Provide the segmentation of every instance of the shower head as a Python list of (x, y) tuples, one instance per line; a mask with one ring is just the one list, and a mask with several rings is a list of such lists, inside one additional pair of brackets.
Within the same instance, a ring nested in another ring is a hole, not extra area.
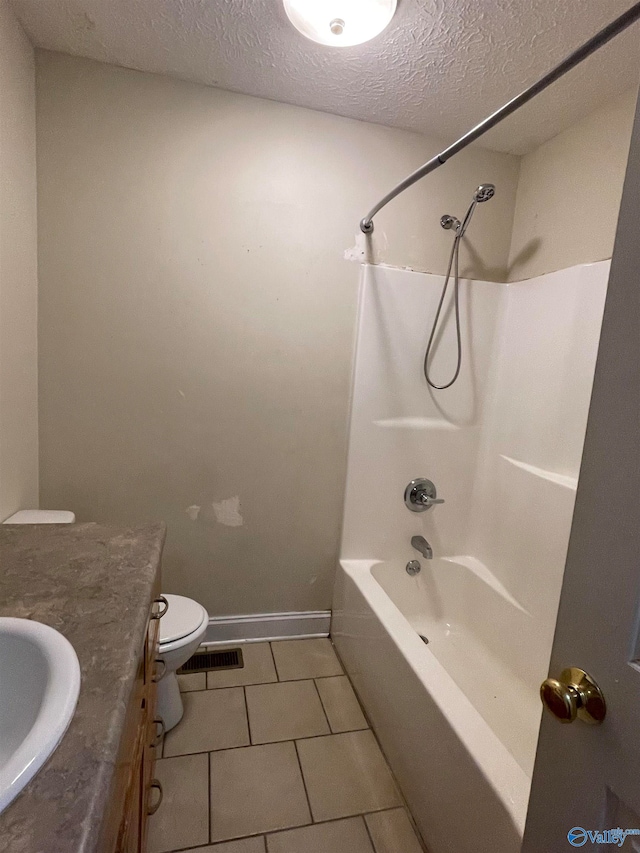
[(460, 237), (464, 236), (473, 215), (476, 205), (490, 200), (495, 195), (495, 185), (488, 183), (478, 186), (473, 195), (473, 199), (461, 224), (456, 229), (456, 235)]
[(480, 203), (490, 200), (494, 196), (495, 192), (495, 186), (492, 184), (481, 184), (476, 190), (473, 197), (474, 201)]

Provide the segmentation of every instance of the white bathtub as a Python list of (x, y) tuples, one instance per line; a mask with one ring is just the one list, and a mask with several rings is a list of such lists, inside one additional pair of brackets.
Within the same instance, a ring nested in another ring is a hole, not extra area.
[(404, 564), (369, 560), (346, 560), (341, 562), (335, 587), (332, 636), (431, 853), (516, 853), (520, 848), (530, 786), (530, 769), (534, 756), (540, 712), (537, 697), (511, 669), (518, 650), (500, 648), (500, 619), (514, 623), (529, 616), (506, 594), (482, 577), (482, 566), (437, 560), (422, 562), (422, 572), (414, 578), (406, 574)]

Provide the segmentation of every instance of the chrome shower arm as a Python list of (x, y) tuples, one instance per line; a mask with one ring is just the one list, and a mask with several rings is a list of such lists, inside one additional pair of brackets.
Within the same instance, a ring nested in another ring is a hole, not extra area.
[(440, 166), (529, 101), (588, 57), (640, 18), (640, 2), (636, 2), (633, 6), (570, 54), (543, 77), (486, 118), (451, 145), (408, 176), (378, 202), (360, 222), (360, 228), (366, 235), (374, 230), (373, 217), (386, 205), (405, 190)]

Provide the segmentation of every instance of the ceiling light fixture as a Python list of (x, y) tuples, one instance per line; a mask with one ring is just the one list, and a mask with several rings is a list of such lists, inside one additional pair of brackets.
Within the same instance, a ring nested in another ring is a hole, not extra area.
[(397, 0), (284, 0), (284, 7), (290, 21), (305, 37), (324, 45), (343, 47), (357, 45), (372, 39), (383, 31), (391, 21), (396, 10)]

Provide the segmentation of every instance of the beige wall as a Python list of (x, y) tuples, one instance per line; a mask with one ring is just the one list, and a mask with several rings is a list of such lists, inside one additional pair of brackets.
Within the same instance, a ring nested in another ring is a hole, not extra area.
[[(359, 266), (343, 256), (355, 244), (356, 224), (373, 202), (443, 144), (417, 135), (56, 54), (38, 54), (38, 129), (40, 246), (41, 504), (75, 510), (80, 518), (128, 522), (157, 517), (169, 522), (164, 588), (198, 598), (213, 614), (329, 608), (341, 518), (349, 391)], [(506, 267), (518, 165), (518, 159), (480, 149), (469, 151), (393, 204), (377, 221), (374, 244), (377, 260), (442, 272), (452, 238), (437, 226), (441, 213), (463, 213), (474, 187), (483, 180), (497, 183), (499, 195), (475, 219), (472, 242), (477, 274), (501, 278)]]
[(521, 163), (509, 264), (509, 281), (516, 281), (574, 265), (609, 258), (612, 253), (635, 109), (637, 91), (635, 87), (624, 95), (602, 107), (522, 159)]
[(37, 507), (38, 493), (37, 359), (37, 274), (35, 125), (34, 51), (5, 0), (0, 0), (0, 521), (20, 508)]

